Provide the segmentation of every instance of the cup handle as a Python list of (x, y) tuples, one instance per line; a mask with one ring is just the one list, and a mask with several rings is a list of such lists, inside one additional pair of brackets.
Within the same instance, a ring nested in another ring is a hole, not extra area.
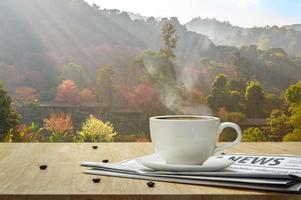
[(224, 128), (230, 127), (234, 129), (236, 131), (237, 135), (236, 139), (231, 143), (223, 145), (224, 146), (217, 147), (215, 148), (214, 153), (236, 145), (240, 142), (242, 136), (242, 132), (240, 128), (237, 124), (230, 122), (223, 122), (225, 123), (221, 123), (219, 127), (218, 134), (218, 139), (220, 135), (220, 134)]

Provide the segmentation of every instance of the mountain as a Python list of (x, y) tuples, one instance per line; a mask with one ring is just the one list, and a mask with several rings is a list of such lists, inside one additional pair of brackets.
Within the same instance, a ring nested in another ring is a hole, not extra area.
[(196, 32), (202, 34), (206, 35), (217, 45), (226, 45), (239, 47), (252, 45), (256, 45), (263, 50), (267, 50), (271, 48), (282, 48), (291, 56), (301, 56), (301, 37), (300, 26), (299, 24), (281, 27), (276, 26), (268, 27), (270, 26), (262, 27), (245, 28), (234, 26), (227, 22), (221, 22), (217, 20), (213, 19), (208, 19), (194, 18), (189, 22), (185, 25), (188, 30)]
[(276, 91), (282, 90), (286, 88), (300, 79), (301, 75), (301, 59), (299, 58), (295, 60), (290, 58), (284, 50), (280, 48), (276, 48), (267, 50), (261, 50), (255, 45), (250, 45), (239, 48), (226, 46), (218, 46), (212, 54), (205, 59), (200, 62), (200, 65), (202, 68), (207, 67), (208, 69), (212, 68), (219, 72), (221, 71), (226, 74), (233, 79), (241, 79), (246, 80), (251, 78), (255, 78), (261, 82), (267, 90), (272, 90)]
[[(72, 51), (77, 50), (86, 49), (82, 56), (91, 57), (91, 55), (87, 55), (89, 51), (93, 51), (93, 47), (98, 47), (107, 45), (113, 47), (135, 49), (159, 49), (163, 45), (160, 37), (162, 24), (166, 22), (167, 18), (158, 22), (153, 18), (150, 18), (146, 21), (132, 20), (128, 13), (117, 10), (99, 10), (98, 7), (89, 5), (82, 0), (46, 0), (42, 1), (36, 0), (28, 0), (24, 1), (12, 0), (0, 0), (0, 27), (2, 27), (0, 33), (0, 61), (11, 64), (15, 62), (17, 57), (19, 59), (29, 52), (48, 52), (65, 51), (68, 55), (68, 50)], [(197, 54), (204, 52), (203, 47), (212, 45), (211, 41), (205, 36), (187, 31), (176, 19), (170, 20), (175, 24), (179, 38), (178, 44), (178, 52), (183, 52), (182, 50), (187, 48), (188, 43), (199, 44), (193, 51)], [(100, 61), (96, 58), (96, 62), (87, 63), (94, 65)], [(185, 48), (180, 44), (185, 43)], [(76, 59), (79, 55), (74, 56)]]
[[(56, 84), (55, 78), (60, 72), (61, 66), (70, 62), (74, 62), (84, 66), (89, 73), (93, 74), (96, 69), (105, 64), (111, 64), (120, 69), (126, 64), (125, 61), (129, 63), (140, 53), (145, 49), (157, 50), (163, 46), (161, 35), (161, 27), (169, 19), (163, 19), (159, 22), (154, 18), (149, 18), (145, 21), (136, 20), (132, 20), (128, 13), (117, 10), (102, 10), (95, 6), (91, 6), (82, 0), (28, 0), (24, 1), (14, 0), (0, 0), (0, 62), (1, 68), (0, 79), (10, 83), (7, 87), (12, 90), (18, 85), (28, 84), (36, 87), (40, 90)], [(175, 18), (170, 20), (175, 26), (177, 30), (178, 42), (176, 54), (184, 59), (199, 58), (207, 52), (207, 50), (214, 46), (207, 36), (188, 31)], [(8, 80), (8, 74), (15, 74), (19, 72), (15, 80)]]
[(169, 19), (165, 18), (158, 22), (154, 17), (149, 17), (146, 22), (140, 21), (134, 20), (136, 21), (131, 20), (129, 16), (126, 12), (113, 12), (105, 10), (99, 11), (120, 27), (125, 30), (129, 30), (134, 37), (145, 43), (148, 49), (159, 50), (163, 45), (161, 34), (161, 29), (163, 25), (167, 22), (172, 23), (176, 30), (177, 39), (177, 47), (175, 51), (179, 64), (185, 63), (189, 61), (197, 61), (202, 57), (207, 55), (209, 51), (213, 50), (215, 46), (212, 42), (207, 36), (193, 32), (187, 31), (186, 27), (180, 24), (177, 18), (173, 17)]
[(193, 19), (187, 23), (185, 25), (188, 30), (196, 32), (202, 34), (207, 35), (215, 44), (220, 45), (224, 45), (227, 40), (233, 38), (238, 31), (243, 32), (246, 30), (240, 27), (231, 25), (229, 22), (221, 22), (215, 19), (203, 18), (205, 19), (203, 19), (199, 17)]
[(131, 12), (127, 12), (127, 13), (131, 19), (135, 21), (136, 20), (142, 21), (146, 21), (148, 17), (146, 17), (138, 13)]
[(293, 29), (287, 29), (283, 27), (274, 26), (270, 27), (253, 28), (249, 29), (246, 34), (243, 34), (238, 32), (234, 38), (229, 43), (229, 45), (236, 45), (241, 46), (256, 45), (263, 50), (267, 50), (271, 48), (281, 48), (285, 50), (290, 56), (301, 56), (301, 32), (297, 31)]
[(297, 31), (301, 31), (301, 24), (294, 24), (290, 25), (285, 25), (284, 27), (288, 29), (293, 29)]
[[(168, 18), (163, 18), (159, 20), (153, 17), (139, 17), (133, 21), (133, 14), (117, 10), (100, 9), (97, 5), (91, 6), (82, 0), (0, 0), (0, 80), (4, 81), (8, 90), (13, 93), (16, 88), (26, 86), (35, 88), (44, 99), (51, 100), (55, 94), (56, 89), (62, 80), (62, 71), (67, 63), (76, 63), (77, 68), (94, 82), (96, 70), (107, 64), (111, 64), (114, 68), (118, 83), (125, 83), (135, 79), (139, 80), (143, 78), (146, 72), (138, 68), (132, 63), (146, 50), (157, 51), (164, 46), (161, 34), (161, 28), (167, 22), (172, 23), (176, 30), (177, 42), (175, 53), (177, 58), (174, 62), (178, 78), (189, 86), (197, 85), (206, 91), (216, 74), (223, 73), (234, 79), (245, 76), (245, 69), (248, 68), (250, 76), (259, 78), (267, 88), (277, 87), (277, 89), (285, 87), (291, 83), (300, 79), (301, 60), (287, 55), (298, 54), (301, 47), (300, 42), (300, 32), (293, 29), (270, 27), (246, 29), (232, 25), (227, 22), (198, 18), (185, 25), (180, 24), (176, 17)], [(200, 70), (200, 77), (195, 72)], [(196, 29), (203, 34), (192, 31)]]

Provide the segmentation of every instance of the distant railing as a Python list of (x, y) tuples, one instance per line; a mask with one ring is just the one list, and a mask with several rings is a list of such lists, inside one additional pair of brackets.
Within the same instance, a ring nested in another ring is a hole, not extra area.
[(248, 118), (250, 119), (246, 119), (240, 122), (239, 121), (239, 125), (243, 127), (243, 128), (250, 127), (263, 127), (267, 126), (267, 119), (265, 118)]
[[(100, 104), (96, 103), (83, 104), (77, 105), (68, 104), (50, 103), (42, 103), (41, 102), (40, 107), (46, 109), (62, 110), (67, 109), (73, 109), (73, 108), (79, 111), (86, 112), (93, 114), (101, 113), (105, 112), (109, 112), (113, 114), (115, 119), (114, 121), (118, 118), (123, 117), (121, 118), (126, 118), (127, 116), (132, 118), (134, 114), (136, 117), (136, 122), (140, 122), (137, 125), (141, 123), (139, 119), (143, 114), (144, 113), (140, 110), (134, 107), (124, 106), (118, 106), (112, 107), (104, 106)], [(255, 127), (263, 127), (267, 126), (267, 119), (265, 118), (248, 118), (238, 123), (242, 128)], [(122, 127), (125, 125), (121, 125), (121, 129), (124, 129)], [(119, 114), (119, 117), (115, 116)]]
[(76, 105), (69, 104), (53, 103), (42, 103), (38, 105), (42, 108), (59, 108), (73, 108), (75, 109), (89, 111), (89, 110), (94, 111), (109, 111), (117, 113), (142, 113), (142, 111), (134, 107), (126, 106), (115, 106), (111, 107), (105, 106), (101, 104), (95, 103), (88, 103)]

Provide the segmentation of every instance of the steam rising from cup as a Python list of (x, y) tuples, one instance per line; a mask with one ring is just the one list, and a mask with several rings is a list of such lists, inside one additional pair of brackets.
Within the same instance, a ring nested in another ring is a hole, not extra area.
[[(187, 89), (195, 84), (192, 83), (197, 80), (193, 79), (189, 79), (189, 84), (187, 85), (182, 79), (182, 77), (188, 77), (181, 74), (180, 70), (175, 70), (175, 77), (172, 76), (172, 72), (169, 68), (171, 63), (167, 63), (165, 59), (160, 59), (160, 57), (153, 52), (145, 52), (143, 62), (146, 70), (150, 77), (158, 82), (158, 88), (160, 93), (160, 97), (163, 104), (171, 111), (175, 113), (182, 114), (205, 115), (212, 115), (211, 109), (206, 105), (200, 102), (187, 105), (184, 105), (185, 99), (186, 97), (180, 94), (178, 88), (182, 87)], [(181, 77), (180, 80), (176, 77)], [(165, 69), (161, 69), (165, 67)]]

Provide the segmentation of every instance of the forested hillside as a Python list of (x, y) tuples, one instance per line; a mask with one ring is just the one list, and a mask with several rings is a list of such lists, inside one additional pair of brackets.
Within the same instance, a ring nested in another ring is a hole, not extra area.
[[(139, 21), (133, 21), (127, 13), (116, 10), (99, 10), (99, 8), (90, 6), (82, 0), (47, 0), (43, 1), (35, 0), (17, 1), (19, 0), (4, 0), (0, 2), (0, 58), (1, 68), (0, 79), (4, 80), (8, 89), (12, 91), (18, 87), (24, 85), (38, 87), (37, 90), (42, 91), (50, 87), (56, 87), (58, 83), (57, 76), (58, 78), (62, 66), (70, 62), (74, 62), (83, 66), (87, 73), (94, 73), (96, 69), (105, 64), (111, 64), (115, 67), (120, 69), (126, 63), (130, 64), (136, 55), (143, 50), (148, 49), (158, 50), (163, 45), (160, 39), (160, 29), (167, 19), (157, 22), (153, 18), (149, 18), (147, 22)], [(189, 32), (175, 19), (170, 19), (176, 26), (178, 38), (177, 55), (186, 60), (197, 60), (202, 55), (206, 53), (213, 45), (209, 39), (205, 36)], [(11, 81), (11, 76), (17, 77)]]
[(186, 24), (187, 29), (202, 34), (206, 35), (217, 45), (227, 45), (239, 47), (243, 46), (256, 45), (262, 50), (266, 50), (270, 48), (281, 48), (285, 50), (290, 56), (301, 56), (301, 39), (300, 24), (290, 25), (285, 26), (281, 27), (276, 26), (268, 27), (270, 26), (262, 27), (244, 28), (232, 25), (228, 22), (221, 22), (214, 19), (207, 19), (195, 18)]
[[(105, 64), (111, 64), (120, 72), (124, 64), (131, 65), (132, 60), (141, 52), (146, 49), (158, 50), (162, 45), (160, 29), (169, 19), (156, 20), (151, 17), (144, 21), (132, 20), (127, 13), (116, 10), (102, 10), (96, 6), (92, 7), (81, 0), (47, 0), (43, 1), (33, 0), (22, 1), (12, 0), (2, 0), (0, 4), (1, 11), (0, 16), (0, 56), (1, 70), (0, 77), (6, 84), (7, 89), (12, 92), (20, 86), (28, 86), (33, 87), (40, 93), (41, 99), (50, 100), (53, 95), (49, 94), (56, 88), (60, 81), (59, 77), (64, 65), (71, 62), (81, 65), (87, 75), (92, 74), (100, 67)], [(185, 27), (180, 24), (175, 17), (169, 20), (175, 27), (178, 40), (175, 52), (177, 57), (176, 61), (179, 78), (184, 80), (182, 71), (188, 71), (189, 67), (198, 65), (199, 61), (205, 59), (218, 59), (215, 63), (218, 67), (215, 72), (236, 72), (230, 76), (233, 76), (246, 68), (245, 64), (250, 66), (250, 75), (257, 76), (269, 87), (283, 88), (296, 80), (300, 73), (299, 67), (295, 60), (289, 57), (282, 50), (274, 50), (260, 51), (261, 56), (257, 57), (256, 47), (245, 48), (241, 54), (238, 49), (227, 47), (216, 47), (206, 36), (187, 31)], [(269, 32), (280, 31), (276, 28), (271, 29), (263, 28), (258, 32), (256, 27), (247, 31), (229, 24), (207, 19), (194, 19), (191, 26), (195, 26), (210, 37), (215, 34), (213, 41), (229, 38), (226, 43), (235, 42), (235, 46), (258, 44), (260, 49), (266, 49), (270, 47), (281, 48), (283, 43), (288, 44), (282, 39), (287, 37), (280, 33), (276, 44), (270, 44), (268, 38), (264, 44), (260, 35), (262, 31)], [(279, 58), (268, 58), (268, 54), (275, 51), (280, 51)], [(291, 43), (293, 50), (301, 46), (296, 43)], [(238, 36), (238, 31), (246, 32), (247, 36)], [(297, 34), (295, 30), (291, 30), (295, 35), (299, 41), (301, 37)], [(281, 28), (282, 33), (288, 31)], [(285, 66), (285, 70), (281, 70), (281, 66)], [(8, 78), (12, 76), (16, 77), (14, 79)], [(280, 80), (275, 83), (275, 78)], [(254, 49), (247, 52), (246, 49)], [(185, 25), (190, 29), (192, 27)], [(213, 79), (212, 77), (207, 84)]]
[(207, 18), (203, 19), (199, 17), (193, 19), (187, 23), (185, 25), (188, 30), (196, 32), (202, 34), (206, 35), (217, 45), (225, 45), (227, 41), (234, 37), (236, 33), (236, 32), (240, 31), (241, 32), (245, 32), (245, 29), (240, 27), (231, 25), (229, 22), (221, 22), (215, 19), (211, 19)]
[[(183, 26), (176, 17), (162, 18), (146, 17), (117, 10), (103, 9), (96, 5), (89, 5), (83, 0), (0, 0), (0, 103), (5, 109), (0, 110), (6, 119), (0, 125), (0, 139), (7, 141), (112, 141), (118, 132), (134, 133), (134, 139), (147, 140), (148, 126), (148, 117), (155, 115), (174, 114), (202, 114), (219, 116), (222, 120), (240, 123), (247, 118), (260, 118), (268, 122), (264, 128), (246, 128), (244, 141), (292, 141), (301, 140), (300, 127), (298, 123), (300, 114), (301, 34), (298, 30), (299, 25), (245, 28), (233, 26), (228, 22), (220, 22), (216, 20), (196, 18)], [(130, 136), (115, 139), (121, 141), (128, 141)], [(107, 120), (115, 124), (108, 123), (101, 120)], [(231, 141), (231, 137), (222, 139)], [(124, 131), (124, 127), (131, 128)]]
[(246, 79), (255, 78), (261, 81), (265, 88), (265, 89), (270, 90), (279, 91), (287, 87), (291, 84), (299, 80), (301, 76), (301, 58), (290, 58), (284, 50), (280, 48), (277, 48), (265, 50), (261, 50), (254, 45), (250, 45), (239, 48), (226, 46), (217, 46), (214, 51), (207, 58), (200, 61), (201, 66), (205, 66), (209, 69), (214, 69), (217, 71), (221, 71), (226, 74), (233, 79), (239, 79), (237, 78)]

